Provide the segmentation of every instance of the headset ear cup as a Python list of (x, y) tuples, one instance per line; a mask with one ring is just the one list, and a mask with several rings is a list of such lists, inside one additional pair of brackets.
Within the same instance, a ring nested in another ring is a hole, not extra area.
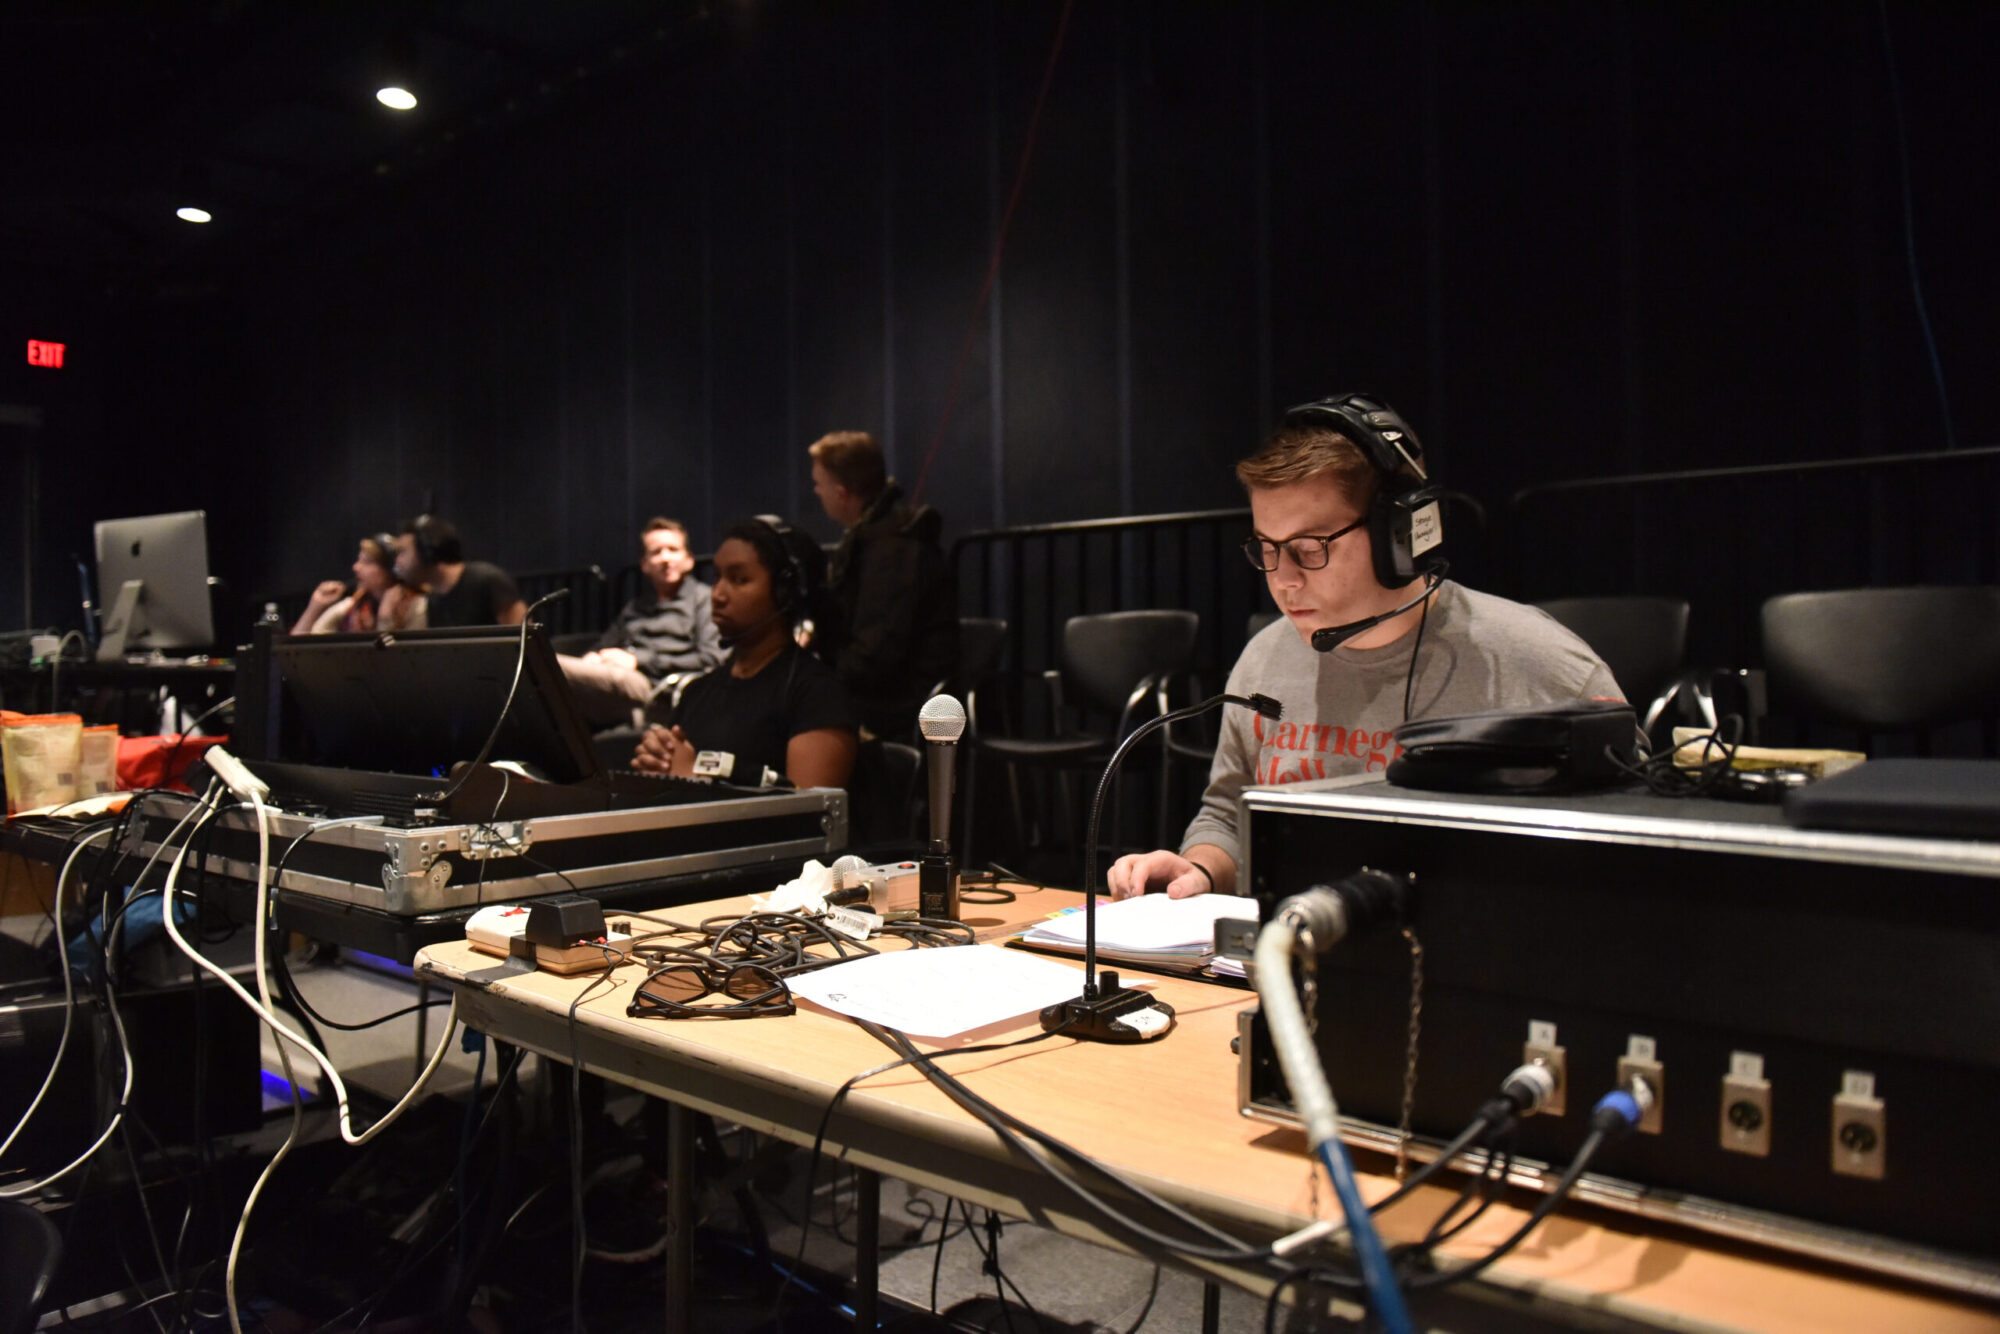
[(1401, 588), (1415, 576), (1408, 558), (1408, 514), (1397, 502), (1412, 488), (1399, 484), (1403, 479), (1383, 476), (1370, 503), (1368, 528), (1374, 572), (1378, 583), (1385, 588)]
[[(1369, 507), (1369, 530), (1373, 562), (1378, 583), (1387, 588), (1401, 589), (1418, 577), (1442, 576), (1445, 566), (1440, 514), (1444, 493), (1437, 487), (1421, 484), (1406, 476), (1383, 479)], [(1425, 544), (1419, 552), (1419, 541)]]

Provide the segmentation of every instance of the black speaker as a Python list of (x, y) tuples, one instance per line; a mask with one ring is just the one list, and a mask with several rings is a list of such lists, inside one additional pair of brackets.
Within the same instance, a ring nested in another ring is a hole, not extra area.
[(1338, 432), (1363, 452), (1378, 473), (1377, 484), (1367, 515), (1374, 569), (1379, 583), (1386, 588), (1401, 588), (1418, 578), (1441, 577), (1447, 564), (1441, 520), (1442, 489), (1431, 482), (1424, 465), (1422, 445), (1403, 419), (1388, 405), (1362, 394), (1344, 393), (1292, 408), (1283, 415), (1287, 425), (1318, 425)]

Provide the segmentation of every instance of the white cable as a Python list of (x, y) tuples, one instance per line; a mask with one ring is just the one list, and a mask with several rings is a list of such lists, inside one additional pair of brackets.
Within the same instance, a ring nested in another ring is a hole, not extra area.
[[(252, 996), (234, 977), (197, 951), (182, 937), (173, 919), (172, 905), (179, 874), (188, 849), (184, 847), (169, 870), (164, 889), (167, 929), (177, 946), (198, 966), (219, 980), (281, 1037), (290, 1041), (312, 1059), (334, 1088), (339, 1110), (340, 1131), (345, 1141), (356, 1146), (367, 1143), (401, 1115), (440, 1066), (457, 1023), (456, 1012), (458, 999), (455, 994), (446, 1029), (424, 1070), (400, 1102), (365, 1131), (357, 1135), (352, 1130), (349, 1095), (337, 1069), (321, 1051)], [(265, 917), (269, 886), (258, 885), (255, 916), (260, 923)]]
[[(15, 1198), (37, 1191), (55, 1182), (82, 1165), (105, 1144), (121, 1123), (124, 1110), (129, 1100), (134, 1078), (134, 1066), (126, 1033), (115, 1001), (110, 1001), (107, 1007), (118, 1035), (125, 1069), (124, 1084), (114, 1116), (96, 1142), (69, 1164), (58, 1171), (36, 1182), (0, 1190), (0, 1199)], [(169, 833), (147, 865), (147, 871), (176, 834), (198, 815), (209, 810), (213, 792), (211, 788), (211, 793), (190, 809)], [(199, 828), (198, 823), (196, 829), (190, 831), (183, 845), (183, 856), (195, 833)], [(66, 984), (68, 980), (66, 951), (63, 956)], [(109, 982), (108, 967), (109, 933), (107, 931), (107, 986)], [(63, 874), (67, 874), (68, 866), (67, 862)], [(142, 869), (141, 880), (145, 873)], [(58, 941), (59, 948), (63, 942)]]
[[(349, 1093), (337, 1069), (323, 1052), (276, 1016), (270, 1004), (266, 961), (269, 903), (268, 864), (268, 813), (262, 801), (261, 785), (245, 785), (239, 792), (257, 812), (259, 831), (259, 867), (253, 917), (256, 932), (255, 963), (261, 1000), (250, 995), (234, 977), (194, 949), (179, 932), (174, 920), (174, 894), (192, 839), (184, 843), (170, 868), (164, 884), (164, 919), (169, 935), (194, 964), (221, 981), (270, 1028), (296, 1095), (297, 1087), (283, 1043), (289, 1041), (314, 1061), (335, 1090), (341, 1136), (349, 1145), (364, 1145), (390, 1126), (416, 1100), (440, 1066), (456, 1031), (458, 998), (455, 993), (445, 1029), (426, 1066), (400, 1101), (359, 1135), (352, 1130)], [(242, 1334), (234, 1294), (235, 1263), (252, 1209), (262, 1188), (296, 1136), (299, 1111), (295, 1105), (293, 1133), (261, 1175), (246, 1203), (232, 1244), (226, 1282), (227, 1307), (233, 1334)], [(215, 799), (218, 790), (213, 786), (203, 798), (204, 804)]]
[[(225, 1271), (225, 1308), (233, 1334), (242, 1334), (237, 1297), (237, 1269), (242, 1243), (261, 1192), (296, 1142), (303, 1123), (303, 1102), (290, 1055), (279, 1029), (272, 1024), (271, 1031), (291, 1096), (292, 1120), (286, 1139), (260, 1174), (246, 1200), (232, 1239)], [(273, 1009), (267, 966), (267, 947), (270, 925), (263, 916), (260, 893), (260, 908), (255, 926), (255, 964), (259, 998), (265, 1011)], [(269, 823), (267, 810), (257, 789), (246, 790), (257, 818), (259, 841), (258, 885), (263, 887), (268, 880)]]
[(112, 1028), (118, 1029), (118, 1050), (126, 1063), (126, 1085), (118, 1097), (118, 1110), (96, 1143), (80, 1153), (70, 1165), (35, 1182), (0, 1190), (0, 1200), (12, 1200), (54, 1184), (87, 1162), (111, 1138), (124, 1118), (124, 1109), (132, 1097), (132, 1044), (124, 1031), (124, 1020), (118, 1016), (118, 1006), (109, 1006), (112, 1013)]
[(1255, 944), (1254, 962), (1257, 990), (1274, 1047), (1311, 1145), (1339, 1139), (1339, 1117), (1333, 1094), (1319, 1062), (1318, 1051), (1290, 976), (1296, 928), (1282, 917), (1261, 927)]
[(50, 913), (51, 921), (58, 924), (55, 929), (55, 942), (65, 990), (64, 1022), (54, 1060), (40, 1088), (14, 1129), (0, 1145), (0, 1158), (5, 1155), (40, 1106), (59, 1070), (71, 1035), (75, 1010), (74, 985), (65, 942), (61, 939), (59, 912), (64, 901), (64, 891), (74, 862), (90, 843), (115, 831), (115, 824), (82, 836), (65, 860), (55, 883)]

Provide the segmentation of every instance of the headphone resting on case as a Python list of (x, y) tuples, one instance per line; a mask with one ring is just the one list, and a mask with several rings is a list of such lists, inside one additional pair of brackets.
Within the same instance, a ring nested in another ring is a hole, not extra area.
[(1315, 425), (1336, 431), (1359, 448), (1378, 472), (1378, 482), (1368, 510), (1368, 530), (1376, 579), (1385, 588), (1401, 588), (1418, 578), (1441, 578), (1446, 565), (1441, 518), (1442, 488), (1432, 483), (1424, 467), (1422, 445), (1406, 423), (1389, 405), (1363, 394), (1345, 393), (1291, 408), (1283, 415), (1285, 425)]

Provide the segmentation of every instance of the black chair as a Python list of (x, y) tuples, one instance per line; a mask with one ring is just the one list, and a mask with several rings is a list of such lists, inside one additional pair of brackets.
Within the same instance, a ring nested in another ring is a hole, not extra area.
[(942, 686), (946, 689), (955, 689), (962, 693), (974, 690), (981, 680), (999, 671), (1007, 645), (1010, 625), (1005, 619), (960, 617), (959, 660), (957, 670)]
[(922, 847), (927, 799), (923, 781), (925, 757), (918, 745), (876, 738), (861, 743), (849, 785), (850, 850), (872, 862), (899, 859)]
[[(1166, 730), (1166, 748), (1172, 759), (1197, 770), (1204, 786), (1212, 764), (1219, 737), (1222, 713), (1212, 712), (1187, 722), (1170, 725)], [(1246, 617), (1245, 646), (1267, 627), (1282, 618), (1282, 613), (1275, 611), (1258, 611)], [(1176, 707), (1198, 702), (1206, 697), (1200, 677), (1190, 673), (1186, 699), (1173, 698), (1169, 701)]]
[(1698, 693), (1696, 683), (1684, 674), (1690, 604), (1684, 599), (1655, 596), (1610, 596), (1556, 599), (1534, 603), (1583, 640), (1602, 659), (1649, 731), (1680, 692)]
[(0, 1199), (0, 1334), (24, 1334), (36, 1328), (38, 1309), (60, 1262), (63, 1248), (59, 1231), (43, 1214), (24, 1202)]
[[(1200, 625), (1197, 613), (1175, 610), (1142, 610), (1075, 616), (1064, 623), (1059, 669), (1042, 673), (1048, 692), (1050, 736), (1040, 737), (1000, 734), (979, 713), (978, 691), (968, 698), (968, 779), (964, 786), (966, 863), (971, 864), (969, 846), (975, 818), (975, 789), (970, 777), (981, 755), (989, 755), (1006, 766), (1018, 844), (1023, 848), (1033, 845), (1020, 788), (1020, 768), (1055, 770), (1063, 780), (1062, 807), (1073, 814), (1077, 804), (1068, 780), (1075, 771), (1100, 767), (1126, 735), (1148, 715), (1164, 710), (1168, 683), (1189, 673)], [(1160, 763), (1159, 826), (1165, 828), (1168, 770)], [(1110, 727), (1078, 725), (1072, 721), (1072, 710), (1113, 720)], [(1113, 834), (1105, 846), (1116, 846), (1116, 805), (1109, 812)]]
[(2000, 586), (1920, 586), (1797, 593), (1768, 598), (1760, 611), (1764, 653), (1772, 709), (1853, 727), (1865, 732), (1917, 731), (1964, 721), (1993, 719), (2000, 708)]

